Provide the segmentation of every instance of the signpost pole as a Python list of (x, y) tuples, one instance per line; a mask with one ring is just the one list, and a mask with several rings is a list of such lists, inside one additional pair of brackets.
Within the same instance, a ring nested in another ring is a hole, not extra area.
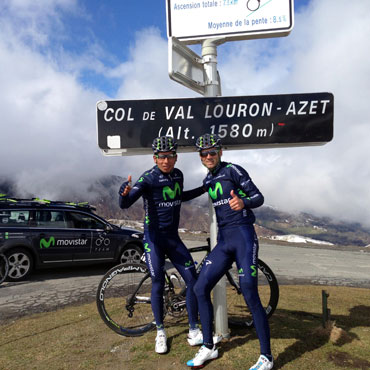
[[(204, 72), (205, 96), (210, 97), (221, 96), (221, 92), (220, 79), (218, 78), (217, 65), (217, 46), (219, 43), (217, 39), (207, 39), (202, 42), (202, 58), (204, 66)], [(224, 275), (219, 282), (218, 282), (213, 291), (213, 301), (215, 324), (215, 333), (218, 337), (227, 338), (230, 336), (228, 328), (227, 306), (226, 293), (226, 280)], [(210, 196), (209, 198), (210, 230), (210, 238), (211, 248), (213, 249), (217, 242), (217, 222), (215, 213)]]

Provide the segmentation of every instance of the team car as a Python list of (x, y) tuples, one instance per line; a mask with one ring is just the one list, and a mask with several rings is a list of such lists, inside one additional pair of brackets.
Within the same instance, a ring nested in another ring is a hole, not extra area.
[(44, 200), (36, 198), (24, 199), (9, 198), (0, 194), (0, 250), (8, 259), (9, 265), (8, 280), (17, 281), (26, 279), (33, 270), (45, 267), (60, 266), (74, 266), (80, 264), (93, 264), (107, 262), (117, 263), (134, 262), (139, 262), (143, 253), (143, 233), (137, 230), (114, 225), (94, 213), (95, 208), (86, 203), (74, 203)]

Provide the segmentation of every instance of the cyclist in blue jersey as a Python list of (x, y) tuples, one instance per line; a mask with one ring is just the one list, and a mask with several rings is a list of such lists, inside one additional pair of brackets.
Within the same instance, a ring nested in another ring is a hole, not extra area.
[(157, 328), (155, 351), (160, 354), (167, 352), (167, 338), (163, 324), (163, 294), (165, 279), (164, 270), (165, 258), (168, 257), (179, 272), (186, 283), (186, 303), (189, 321), (189, 328), (188, 341), (190, 345), (198, 345), (203, 343), (203, 337), (198, 325), (198, 310), (197, 301), (193, 289), (196, 279), (196, 273), (193, 259), (178, 234), (180, 211), (182, 201), (188, 201), (204, 193), (203, 186), (189, 191), (183, 191), (183, 173), (175, 167), (177, 156), (176, 152), (177, 144), (172, 137), (164, 136), (154, 139), (152, 147), (154, 152), (153, 158), (155, 163), (154, 167), (143, 173), (133, 187), (131, 187), (131, 176), (122, 185), (119, 191), (119, 204), (121, 208), (129, 208), (138, 198), (143, 197), (145, 214), (144, 229), (144, 244), (146, 263), (151, 275), (152, 283), (151, 299), (152, 309)]
[(251, 209), (261, 206), (264, 202), (264, 198), (247, 173), (241, 166), (221, 161), (222, 152), (221, 141), (215, 134), (205, 134), (197, 139), (196, 146), (202, 163), (209, 171), (203, 183), (211, 198), (217, 219), (218, 229), (218, 237), (217, 244), (207, 258), (196, 283), (194, 289), (198, 302), (199, 311), (203, 334), (204, 343), (194, 358), (186, 363), (190, 367), (202, 366), (204, 362), (218, 357), (218, 350), (214, 344), (212, 335), (213, 321), (213, 310), (210, 293), (218, 281), (222, 277), (235, 261), (239, 272), (240, 286), (245, 300), (252, 314), (256, 330), (260, 343), (261, 354), (256, 364), (249, 369), (270, 370), (273, 366), (273, 359), (271, 353), (269, 324), (258, 294), (257, 281), (258, 240), (254, 228), (255, 217)]

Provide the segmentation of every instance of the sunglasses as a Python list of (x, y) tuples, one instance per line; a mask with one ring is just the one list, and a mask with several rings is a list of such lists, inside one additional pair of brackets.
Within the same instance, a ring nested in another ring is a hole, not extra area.
[(220, 152), (217, 150), (209, 150), (211, 151), (201, 152), (200, 151), (200, 156), (204, 158), (208, 156), (208, 155), (213, 156), (217, 155)]
[(172, 159), (176, 158), (177, 154), (176, 153), (173, 153), (169, 154), (158, 154), (157, 153), (156, 158), (161, 160), (168, 159)]

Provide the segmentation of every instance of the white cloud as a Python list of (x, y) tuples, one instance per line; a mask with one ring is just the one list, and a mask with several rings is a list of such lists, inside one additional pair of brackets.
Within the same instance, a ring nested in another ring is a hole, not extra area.
[[(33, 7), (30, 2), (5, 0), (0, 18), (0, 98), (1, 104), (0, 175), (16, 177), (21, 188), (40, 196), (57, 197), (65, 188), (82, 189), (94, 177), (107, 174), (126, 176), (131, 172), (135, 177), (152, 165), (151, 156), (114, 158), (102, 156), (96, 144), (95, 101), (106, 98), (104, 93), (83, 85), (79, 78), (88, 67), (103, 78), (114, 80), (119, 87), (115, 99), (134, 99), (192, 97), (196, 94), (170, 80), (167, 73), (167, 41), (161, 37), (158, 29), (150, 28), (138, 32), (126, 61), (111, 68), (103, 60), (104, 48), (96, 38), (91, 46), (78, 54), (67, 51), (63, 46), (65, 13), (76, 15), (81, 8), (78, 2), (71, 0), (46, 0)], [(287, 38), (227, 43), (219, 47), (219, 68), (221, 75), (223, 95), (251, 95), (330, 91), (335, 95), (334, 140), (323, 147), (272, 149), (225, 152), (224, 159), (243, 165), (263, 192), (268, 203), (287, 210), (306, 210), (339, 218), (363, 222), (370, 226), (368, 206), (370, 202), (370, 172), (367, 160), (369, 143), (368, 100), (370, 96), (370, 71), (368, 39), (370, 28), (370, 4), (365, 0), (350, 3), (343, 0), (313, 1), (305, 8), (301, 8), (295, 19), (295, 28)], [(180, 154), (178, 165), (184, 172), (186, 189), (200, 184), (204, 171), (196, 154)], [(115, 57), (107, 54), (106, 59), (111, 64)], [(59, 49), (55, 48), (54, 40), (58, 40)]]

